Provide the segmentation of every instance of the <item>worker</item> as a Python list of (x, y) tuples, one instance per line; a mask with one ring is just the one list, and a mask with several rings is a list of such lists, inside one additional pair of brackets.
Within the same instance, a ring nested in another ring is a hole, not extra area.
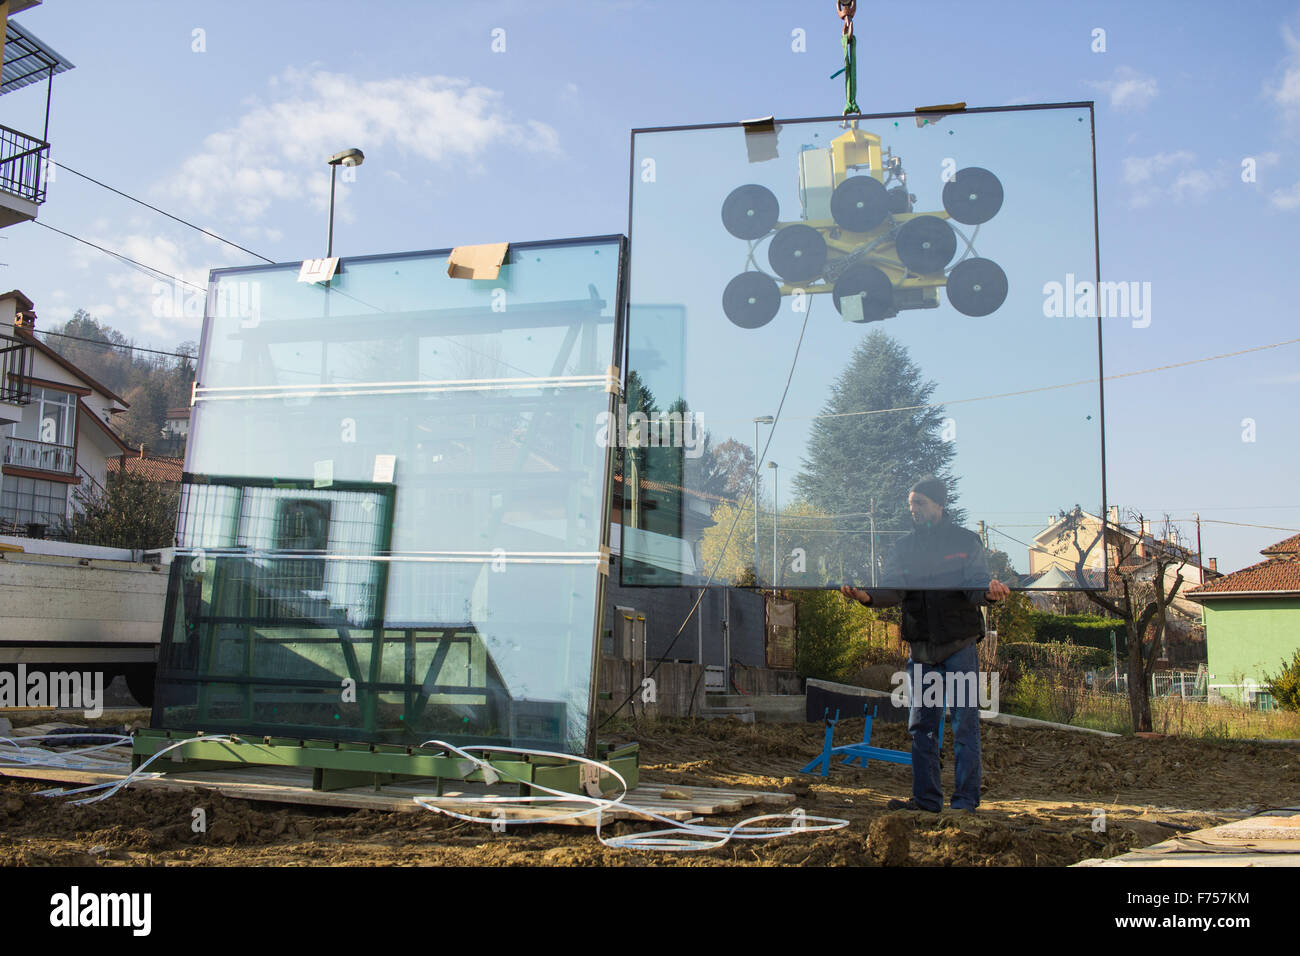
[[(977, 643), (985, 636), (980, 606), (995, 603), (1010, 595), (1008, 586), (990, 577), (984, 547), (976, 534), (953, 523), (946, 511), (947, 491), (942, 481), (930, 476), (919, 481), (909, 490), (908, 503), (914, 526), (894, 547), (886, 566), (883, 582), (896, 587), (866, 590), (843, 586), (842, 593), (869, 607), (901, 606), (902, 619), (901, 638), (910, 645), (907, 673), (913, 780), (910, 800), (890, 799), (888, 808), (940, 812), (943, 807), (937, 736), (944, 707), (923, 695), (927, 674), (936, 673), (944, 685), (969, 690), (979, 686)], [(980, 804), (981, 768), (978, 696), (967, 692), (945, 703), (952, 706), (955, 759), (955, 785), (950, 807), (974, 812)], [(947, 674), (964, 675), (949, 681)]]

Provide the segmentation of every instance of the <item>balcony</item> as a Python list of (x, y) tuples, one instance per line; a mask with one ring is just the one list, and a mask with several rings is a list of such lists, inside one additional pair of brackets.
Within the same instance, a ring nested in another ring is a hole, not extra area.
[(31, 402), (30, 377), (32, 373), (33, 351), (29, 343), (16, 337), (0, 334), (0, 427), (23, 420), (23, 407)]
[(0, 124), (0, 227), (34, 219), (39, 206), (45, 199), (45, 187), (43, 179), (44, 166), (49, 147), (48, 143)]
[(67, 475), (73, 474), (75, 467), (75, 451), (73, 447), (20, 438), (5, 438), (3, 465), (21, 467)]
[[(45, 129), (40, 138), (0, 125), (0, 227), (33, 220), (45, 198), (45, 171), (49, 150), (48, 141), (50, 89), (54, 76), (72, 68), (72, 64), (38, 38), (6, 16), (0, 15), (0, 25), (4, 29), (3, 64), (0, 68), (0, 95), (42, 82), (46, 87)], [(31, 5), (11, 2), (5, 13), (12, 14)]]

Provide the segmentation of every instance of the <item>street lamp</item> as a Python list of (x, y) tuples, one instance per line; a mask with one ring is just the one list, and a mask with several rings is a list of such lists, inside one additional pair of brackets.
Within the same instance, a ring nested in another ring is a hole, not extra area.
[(757, 446), (758, 440), (758, 428), (759, 424), (773, 425), (775, 420), (772, 416), (761, 416), (753, 419), (755, 427), (754, 451), (755, 473), (753, 487), (754, 528), (754, 566), (755, 582), (757, 586), (758, 574), (758, 559), (757, 554), (759, 538), (758, 505), (758, 466), (759, 458)]
[(876, 534), (874, 518), (874, 497), (871, 500), (871, 509), (868, 514), (870, 526), (871, 544), (871, 582), (874, 588), (877, 584), (877, 571), (876, 550), (875, 546), (876, 542)]
[(334, 225), (335, 183), (337, 169), (339, 165), (354, 167), (361, 165), (364, 160), (364, 153), (358, 148), (349, 148), (333, 155), (327, 162), (331, 167), (331, 184), (327, 249), (327, 258), (332, 258), (332, 248)]
[(773, 471), (774, 490), (773, 541), (773, 590), (775, 595), (778, 582), (777, 542), (777, 522), (779, 506), (778, 501), (778, 464), (774, 461), (769, 461), (767, 467)]

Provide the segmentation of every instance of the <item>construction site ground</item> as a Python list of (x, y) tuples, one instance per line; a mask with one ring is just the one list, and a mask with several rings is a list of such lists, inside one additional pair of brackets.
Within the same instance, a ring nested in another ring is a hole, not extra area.
[[(428, 812), (402, 813), (251, 802), (207, 792), (123, 791), (105, 801), (81, 807), (36, 793), (50, 786), (32, 780), (0, 779), (0, 865), (237, 865), (584, 866), (705, 865), (918, 865), (1065, 866), (1089, 859), (1107, 859), (1184, 834), (1300, 803), (1300, 749), (1230, 741), (1118, 737), (982, 724), (983, 801), (978, 813), (887, 811), (887, 800), (910, 795), (910, 768), (875, 762), (866, 770), (835, 765), (828, 779), (799, 772), (822, 749), (822, 724), (747, 724), (726, 720), (660, 720), (618, 725), (619, 733), (601, 736), (640, 741), (642, 781), (668, 785), (790, 792), (808, 816), (848, 819), (846, 830), (732, 843), (704, 852), (672, 853), (606, 848), (591, 829), (537, 825), (509, 826), (504, 832)], [(900, 750), (910, 746), (903, 724), (876, 724), (871, 743)], [(148, 712), (116, 712), (86, 725), (144, 724)], [(836, 729), (836, 744), (861, 741), (863, 721), (843, 720)], [(776, 808), (762, 806), (707, 819), (709, 824), (729, 824)], [(621, 822), (605, 827), (605, 835), (624, 834), (663, 825)], [(9, 715), (15, 726), (52, 720), (47, 713)], [(945, 747), (944, 791), (951, 794), (953, 769), (950, 744)], [(206, 813), (206, 832), (195, 833), (192, 824), (196, 807)]]

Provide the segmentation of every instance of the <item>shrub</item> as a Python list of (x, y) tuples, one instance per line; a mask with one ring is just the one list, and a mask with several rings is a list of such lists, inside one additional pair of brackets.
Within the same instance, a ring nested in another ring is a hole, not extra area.
[(1123, 621), (1117, 619), (1083, 614), (1061, 615), (1035, 611), (1029, 615), (1033, 633), (1033, 640), (1037, 642), (1061, 642), (1069, 640), (1076, 645), (1098, 648), (1110, 652), (1110, 632), (1116, 632), (1120, 653), (1125, 652), (1125, 633)]
[(866, 664), (878, 656), (868, 638), (874, 615), (869, 609), (833, 590), (808, 590), (794, 592), (791, 597), (796, 606), (796, 671), (801, 678), (815, 678), (840, 682), (847, 682)]
[(1265, 686), (1277, 705), (1285, 711), (1300, 711), (1300, 649), (1297, 649), (1291, 662), (1282, 661), (1282, 670), (1275, 676), (1265, 675)]

